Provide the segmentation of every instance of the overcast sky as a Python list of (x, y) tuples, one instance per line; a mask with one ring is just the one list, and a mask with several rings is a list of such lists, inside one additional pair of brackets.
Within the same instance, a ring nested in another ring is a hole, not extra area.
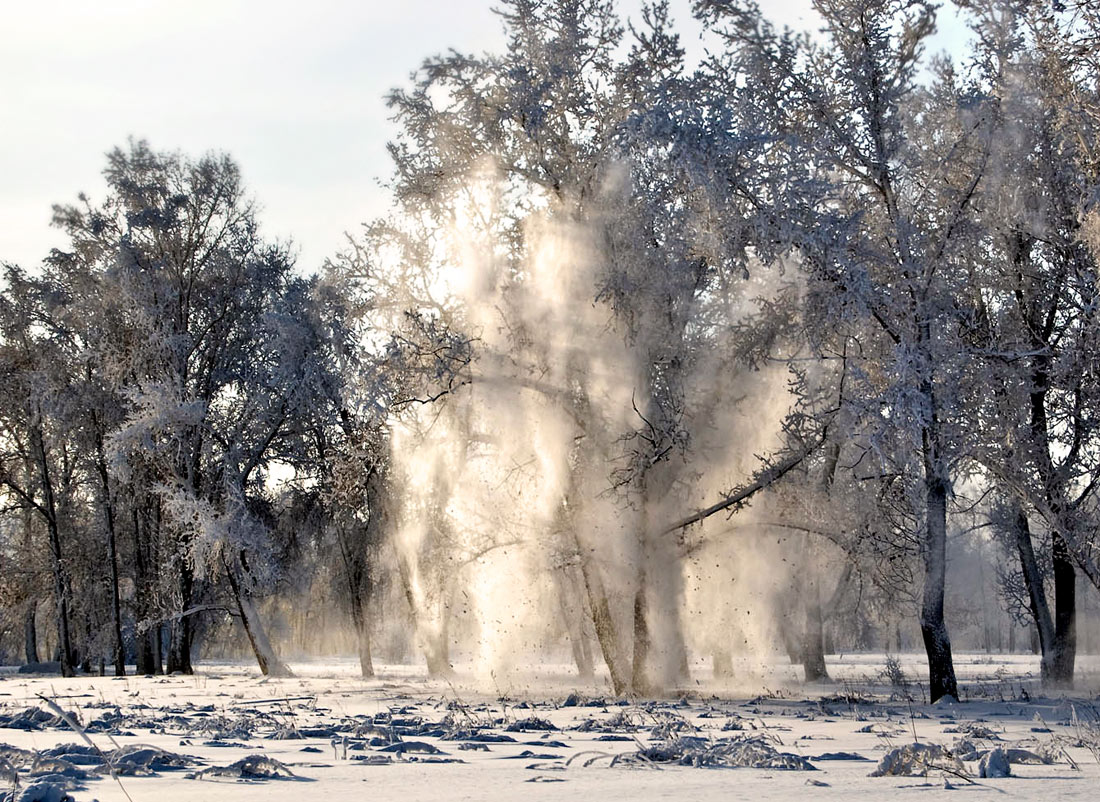
[[(0, 260), (31, 267), (63, 240), (49, 225), (52, 203), (72, 202), (80, 190), (101, 198), (104, 154), (131, 136), (148, 139), (154, 148), (197, 155), (212, 149), (232, 154), (261, 207), (261, 223), (267, 236), (293, 240), (300, 253), (299, 266), (308, 273), (343, 245), (343, 235), (385, 208), (378, 180), (390, 171), (384, 142), (393, 134), (382, 96), (392, 87), (405, 85), (422, 58), (452, 48), (471, 53), (498, 49), (504, 39), (491, 0), (144, 0), (40, 0), (9, 5), (0, 24)], [(763, 3), (783, 22), (807, 27), (809, 1)], [(678, 19), (687, 18), (688, 0), (673, 0)], [(624, 13), (635, 14), (641, 0), (623, 0)]]

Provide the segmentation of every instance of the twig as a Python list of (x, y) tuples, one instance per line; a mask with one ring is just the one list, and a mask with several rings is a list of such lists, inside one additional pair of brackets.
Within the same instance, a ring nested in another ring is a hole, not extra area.
[(587, 750), (581, 752), (575, 753), (566, 760), (565, 766), (570, 766), (574, 760), (585, 755), (593, 755), (596, 756), (584, 762), (584, 767), (590, 766), (592, 762), (601, 758), (607, 758), (614, 760), (619, 756), (608, 753), (592, 750)]
[(230, 707), (257, 705), (277, 704), (285, 702), (296, 701), (316, 700), (316, 695), (307, 695), (303, 696), (290, 696), (286, 697), (265, 699), (252, 701), (243, 701), (231, 703)]
[[(82, 726), (51, 699), (41, 694), (35, 695), (44, 702), (100, 756), (108, 767), (111, 775), (118, 784), (124, 795), (129, 802), (134, 802), (124, 786), (117, 772), (113, 762), (87, 734)], [(119, 745), (110, 734), (105, 734), (117, 750)]]

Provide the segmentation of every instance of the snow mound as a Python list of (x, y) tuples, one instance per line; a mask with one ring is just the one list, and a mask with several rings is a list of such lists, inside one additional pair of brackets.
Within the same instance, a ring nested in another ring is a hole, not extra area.
[(214, 779), (226, 778), (242, 780), (303, 779), (298, 777), (284, 764), (279, 761), (265, 755), (256, 754), (245, 757), (227, 766), (221, 767), (213, 766), (186, 776), (190, 779)]
[(815, 771), (817, 770), (806, 758), (789, 753), (780, 752), (762, 738), (722, 739), (713, 740), (691, 736), (684, 736), (643, 748), (613, 762), (630, 764), (659, 763), (672, 763), (699, 768), (754, 768), (758, 769)]
[(1004, 750), (1000, 748), (996, 748), (991, 750), (982, 757), (979, 764), (979, 778), (1004, 778), (1011, 776), (1011, 770), (1008, 756)]
[(892, 750), (886, 753), (870, 776), (874, 777), (889, 776), (910, 776), (915, 774), (924, 775), (933, 770), (941, 770), (965, 776), (968, 774), (964, 763), (950, 751), (937, 744), (912, 743)]

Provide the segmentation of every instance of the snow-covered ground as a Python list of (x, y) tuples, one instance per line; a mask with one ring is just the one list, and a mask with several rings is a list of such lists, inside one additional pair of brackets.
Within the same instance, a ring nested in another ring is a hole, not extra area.
[[(207, 663), (193, 676), (58, 679), (4, 673), (0, 679), (0, 742), (14, 749), (0, 748), (0, 788), (10, 788), (13, 773), (19, 780), (18, 800), (36, 780), (31, 774), (89, 775), (72, 781), (74, 799), (170, 802), (186, 800), (389, 800), (746, 799), (762, 802), (810, 796), (816, 799), (957, 798), (962, 794), (1011, 799), (1096, 799), (1100, 785), (1100, 727), (1095, 696), (1098, 660), (1083, 658), (1076, 693), (1043, 698), (1036, 689), (1034, 657), (957, 655), (962, 703), (924, 705), (920, 655), (902, 655), (893, 678), (910, 684), (890, 684), (884, 655), (849, 655), (829, 660), (836, 684), (802, 688), (788, 666), (754, 667), (756, 687), (720, 690), (706, 678), (669, 700), (620, 702), (596, 686), (582, 687), (564, 665), (515, 674), (490, 692), (460, 672), (452, 682), (429, 682), (418, 667), (381, 666), (377, 679), (362, 681), (352, 661), (293, 663), (294, 679), (262, 679), (249, 664)], [(947, 758), (909, 776), (870, 776), (885, 753), (915, 741), (946, 747), (964, 761), (956, 765)], [(227, 777), (188, 778), (212, 767), (225, 767), (249, 755), (263, 755), (284, 764), (295, 778), (243, 780)], [(980, 779), (977, 756), (999, 746), (1013, 759), (1050, 762), (1012, 763), (1010, 778)], [(95, 750), (53, 713), (47, 698), (85, 726)], [(50, 761), (43, 753), (63, 744), (85, 745), (54, 752), (67, 762)], [(189, 767), (173, 768), (174, 754), (196, 759)], [(95, 768), (106, 756), (120, 777)], [(132, 749), (135, 744), (149, 745), (170, 754)]]

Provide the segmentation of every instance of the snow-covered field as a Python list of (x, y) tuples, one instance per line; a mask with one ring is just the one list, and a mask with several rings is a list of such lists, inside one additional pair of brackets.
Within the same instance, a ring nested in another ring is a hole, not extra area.
[[(580, 687), (564, 665), (515, 676), (491, 693), (458, 674), (453, 682), (429, 682), (416, 667), (382, 666), (376, 680), (358, 680), (352, 661), (292, 664), (294, 679), (262, 679), (249, 664), (207, 663), (193, 676), (60, 679), (3, 672), (0, 688), (0, 789), (18, 782), (15, 798), (61, 800), (61, 783), (78, 802), (94, 799), (169, 802), (184, 800), (361, 800), (720, 799), (782, 800), (810, 796), (816, 799), (959, 798), (960, 794), (1009, 799), (1096, 799), (1100, 788), (1100, 725), (1095, 694), (1098, 662), (1083, 658), (1078, 691), (1065, 697), (1043, 698), (1035, 688), (1035, 658), (957, 655), (963, 702), (930, 706), (923, 702), (920, 655), (903, 655), (898, 665), (910, 685), (890, 684), (883, 654), (832, 657), (833, 685), (802, 688), (786, 665), (755, 669), (756, 688), (721, 692), (707, 680), (667, 700), (621, 702), (592, 687)], [(919, 754), (922, 764), (909, 776), (870, 776), (883, 755), (914, 742), (945, 747), (951, 755)], [(999, 746), (1011, 761), (1011, 777), (979, 778), (979, 756)], [(256, 772), (289, 770), (293, 777), (244, 779), (211, 772), (250, 756)], [(51, 702), (72, 713), (94, 748), (51, 710)]]

